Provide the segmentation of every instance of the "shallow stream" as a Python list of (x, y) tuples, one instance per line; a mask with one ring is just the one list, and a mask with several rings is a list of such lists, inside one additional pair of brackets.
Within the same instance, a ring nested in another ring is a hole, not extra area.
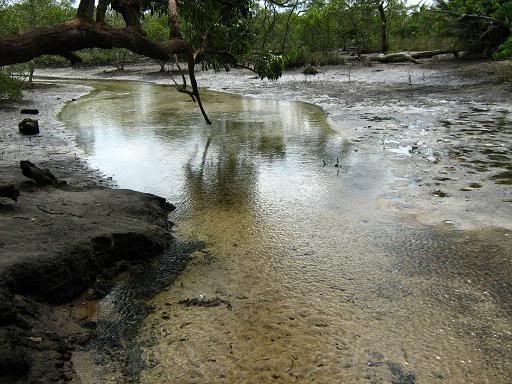
[[(330, 127), (321, 108), (304, 103), (242, 97), (205, 91), (203, 98), (213, 125), (207, 126), (191, 101), (169, 87), (137, 82), (90, 82), (95, 89), (90, 95), (69, 104), (60, 115), (63, 122), (74, 130), (91, 166), (112, 178), (122, 187), (162, 195), (178, 207), (171, 217), (178, 239), (204, 242), (206, 247), (193, 253), (191, 262), (175, 283), (148, 301), (155, 310), (144, 319), (135, 337), (141, 349), (141, 365), (136, 380), (145, 383), (312, 383), (506, 383), (512, 381), (511, 258), (512, 236), (505, 230), (486, 228), (476, 231), (457, 231), (450, 225), (426, 226), (400, 214), (390, 196), (397, 182), (388, 157), (360, 143), (355, 144)], [(197, 298), (200, 302), (219, 297), (221, 305), (210, 307), (181, 305), (180, 300)], [(120, 382), (115, 373), (106, 372), (103, 381)]]

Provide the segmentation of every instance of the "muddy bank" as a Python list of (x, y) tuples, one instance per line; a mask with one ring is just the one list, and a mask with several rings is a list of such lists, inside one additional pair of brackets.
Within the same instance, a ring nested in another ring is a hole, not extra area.
[[(82, 344), (89, 338), (88, 329), (94, 329), (95, 323), (90, 320), (91, 312), (79, 302), (69, 304), (67, 313), (56, 322), (55, 308), (44, 303), (64, 303), (76, 297), (90, 286), (87, 298), (93, 300), (109, 291), (112, 277), (162, 252), (171, 242), (168, 214), (174, 207), (161, 198), (150, 194), (104, 187), (111, 183), (89, 167), (80, 157), (82, 153), (73, 142), (73, 138), (55, 118), (65, 102), (72, 101), (89, 91), (88, 87), (38, 84), (33, 90), (25, 92), (23, 101), (18, 103), (3, 102), (0, 106), (2, 121), (0, 128), (0, 181), (17, 187), (21, 193), (16, 201), (2, 197), (0, 210), (0, 382), (7, 383), (25, 382), (32, 383), (61, 382), (72, 380), (74, 376), (70, 359), (75, 343)], [(20, 160), (29, 160), (52, 171), (58, 179), (66, 180), (67, 184), (55, 186), (41, 186), (23, 176), (19, 164)], [(18, 122), (27, 116), (19, 113), (22, 108), (37, 109), (41, 133), (34, 136), (25, 136), (18, 133)]]

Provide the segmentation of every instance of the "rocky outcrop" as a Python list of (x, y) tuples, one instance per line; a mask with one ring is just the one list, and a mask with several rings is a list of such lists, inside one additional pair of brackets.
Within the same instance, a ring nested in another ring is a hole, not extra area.
[(40, 316), (38, 307), (47, 303), (64, 303), (77, 296), (87, 288), (94, 285), (98, 275), (113, 276), (119, 267), (141, 262), (159, 254), (167, 247), (171, 240), (168, 214), (175, 208), (158, 196), (127, 190), (117, 190), (105, 188), (75, 188), (65, 184), (57, 188), (53, 185), (41, 186), (31, 180), (16, 185), (22, 192), (17, 202), (5, 203), (0, 210), (0, 383), (36, 383), (65, 382), (73, 379), (74, 375), (70, 358), (75, 341), (83, 339), (83, 335), (72, 337), (49, 327)]

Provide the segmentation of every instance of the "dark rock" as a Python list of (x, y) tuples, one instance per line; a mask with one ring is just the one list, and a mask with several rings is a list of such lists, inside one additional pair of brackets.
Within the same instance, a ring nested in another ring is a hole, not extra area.
[(79, 346), (83, 346), (85, 345), (91, 340), (92, 336), (88, 333), (81, 333), (77, 334), (71, 335), (68, 338), (68, 342), (72, 344), (75, 344)]
[(95, 330), (97, 327), (97, 325), (96, 321), (89, 320), (85, 320), (80, 322), (80, 326), (87, 329)]
[(447, 197), (448, 195), (447, 193), (439, 189), (437, 189), (432, 192), (433, 197), (434, 196), (439, 197)]
[(38, 121), (34, 119), (27, 118), (23, 120), (18, 124), (19, 128), (19, 132), (22, 134), (29, 135), (34, 135), (40, 133), (39, 128)]
[(38, 109), (30, 109), (26, 108), (28, 109), (23, 109), (19, 112), (22, 114), (30, 114), (35, 115), (39, 114), (39, 113)]
[(2, 381), (7, 377), (15, 378), (23, 376), (25, 372), (29, 369), (30, 365), (30, 361), (28, 357), (23, 352), (23, 351), (11, 345), (5, 345), (3, 343), (0, 347), (0, 382), (9, 382), (7, 381)]
[(27, 160), (23, 161), (20, 161), (20, 167), (22, 170), (22, 174), (27, 177), (34, 180), (39, 185), (58, 185), (66, 182), (59, 181), (48, 169), (42, 169), (38, 167), (34, 164)]
[(17, 382), (16, 378), (23, 377), (31, 365), (31, 358), (23, 344), (23, 332), (12, 326), (0, 327), (0, 383)]
[(17, 199), (20, 194), (19, 190), (13, 185), (11, 184), (8, 184), (4, 185), (0, 185), (0, 197), (4, 197), (12, 199), (12, 200), (17, 201)]
[(13, 323), (16, 319), (16, 309), (14, 303), (12, 299), (12, 295), (8, 292), (6, 290), (0, 289), (0, 326), (7, 325)]
[(24, 329), (30, 329), (34, 327), (34, 322), (30, 319), (23, 315), (19, 314), (18, 314), (16, 318), (16, 325), (21, 328)]

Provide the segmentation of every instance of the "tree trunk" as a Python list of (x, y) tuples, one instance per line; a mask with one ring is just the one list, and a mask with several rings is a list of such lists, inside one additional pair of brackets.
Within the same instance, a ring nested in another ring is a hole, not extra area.
[(179, 38), (181, 38), (179, 27), (178, 12), (177, 1), (175, 0), (168, 0), (168, 21), (170, 32), (170, 39)]
[(387, 18), (385, 14), (384, 2), (383, 1), (379, 3), (378, 10), (381, 22), (381, 47), (382, 53), (386, 54), (389, 50), (388, 36), (387, 29)]
[(35, 65), (33, 61), (30, 61), (29, 64), (29, 70), (28, 83), (31, 87), (32, 86), (33, 80), (33, 76), (35, 69)]

